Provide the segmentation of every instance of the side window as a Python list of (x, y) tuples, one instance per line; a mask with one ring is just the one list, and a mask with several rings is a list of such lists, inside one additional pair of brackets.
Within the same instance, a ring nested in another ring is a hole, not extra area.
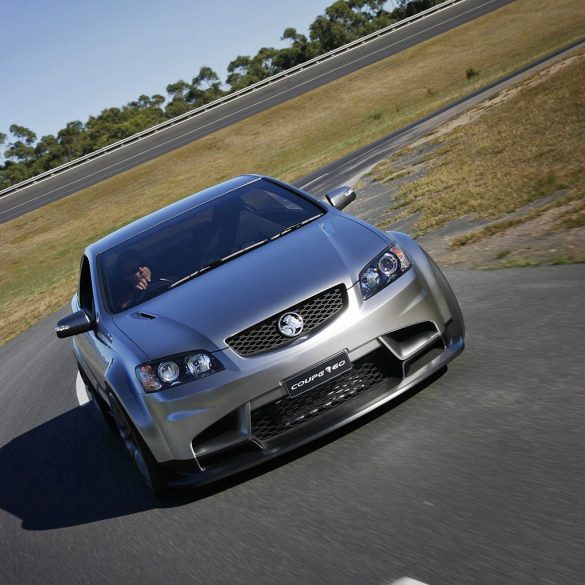
[(91, 317), (95, 317), (94, 307), (92, 285), (90, 268), (88, 258), (84, 256), (81, 263), (81, 267), (78, 294), (81, 308)]

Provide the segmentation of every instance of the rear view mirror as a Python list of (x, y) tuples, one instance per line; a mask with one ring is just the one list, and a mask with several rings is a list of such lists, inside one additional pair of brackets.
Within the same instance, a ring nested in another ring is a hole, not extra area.
[(326, 194), (325, 196), (329, 203), (335, 208), (340, 210), (356, 199), (356, 193), (351, 187), (347, 186), (341, 186)]
[(94, 328), (94, 323), (82, 309), (65, 317), (58, 322), (55, 328), (55, 330), (57, 337), (62, 338), (68, 337), (89, 331)]

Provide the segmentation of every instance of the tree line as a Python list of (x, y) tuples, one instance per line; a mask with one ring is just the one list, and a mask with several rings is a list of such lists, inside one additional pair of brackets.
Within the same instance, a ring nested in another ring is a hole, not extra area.
[(86, 122), (72, 121), (54, 135), (43, 136), (39, 139), (34, 131), (18, 124), (11, 124), (8, 134), (0, 132), (0, 145), (4, 146), (4, 164), (0, 166), (0, 190), (87, 154), (264, 79), (435, 5), (443, 0), (396, 0), (391, 10), (385, 10), (387, 0), (336, 0), (310, 25), (308, 38), (291, 27), (284, 30), (281, 40), (289, 41), (289, 46), (281, 49), (263, 47), (253, 56), (238, 56), (228, 64), (226, 82), (222, 83), (217, 73), (207, 66), (201, 67), (198, 74), (189, 82), (181, 79), (166, 86), (166, 95), (143, 95), (121, 107), (106, 108), (98, 115), (89, 117)]

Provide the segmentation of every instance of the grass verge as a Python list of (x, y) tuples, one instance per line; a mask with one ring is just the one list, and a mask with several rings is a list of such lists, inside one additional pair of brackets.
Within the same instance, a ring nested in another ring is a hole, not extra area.
[(258, 172), (294, 180), (358, 148), (551, 51), (580, 37), (585, 27), (585, 16), (580, 0), (561, 0), (538, 7), (530, 0), (517, 0), (509, 5), (465, 25), (274, 108), (245, 120), (108, 180), (0, 226), (0, 273), (0, 344), (64, 304), (73, 292), (81, 251), (91, 241), (134, 219), (202, 188), (242, 172)]

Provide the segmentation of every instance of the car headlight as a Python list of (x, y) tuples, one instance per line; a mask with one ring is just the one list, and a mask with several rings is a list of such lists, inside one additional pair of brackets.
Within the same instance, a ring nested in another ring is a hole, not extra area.
[(407, 271), (412, 265), (405, 253), (396, 243), (393, 243), (374, 259), (360, 272), (359, 281), (361, 291), (364, 299), (368, 299), (390, 284)]
[(172, 387), (187, 382), (213, 374), (224, 369), (222, 365), (216, 357), (205, 351), (195, 351), (176, 355), (142, 364), (136, 367), (136, 374), (146, 392), (154, 392)]

